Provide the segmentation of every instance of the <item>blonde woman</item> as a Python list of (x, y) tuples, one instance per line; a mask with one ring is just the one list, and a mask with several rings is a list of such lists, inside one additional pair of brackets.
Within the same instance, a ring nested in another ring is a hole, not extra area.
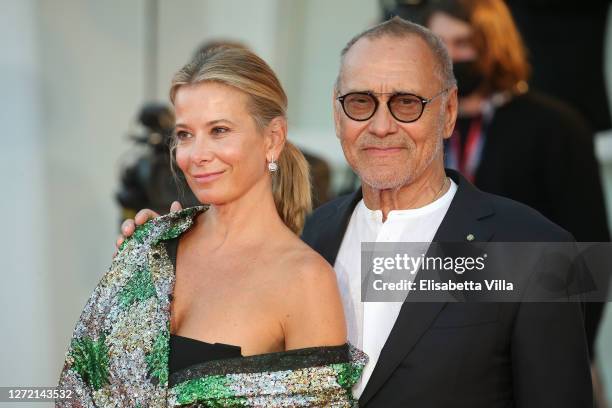
[(307, 163), (301, 153), (287, 141), (286, 96), (274, 73), (264, 61), (245, 48), (220, 46), (198, 56), (175, 75), (169, 95), (176, 111), (176, 124), (171, 153), (201, 205), (150, 220), (121, 245), (111, 267), (91, 296), (75, 329), (59, 385), (76, 389), (76, 399), (57, 402), (61, 406), (353, 406), (351, 387), (358, 379), (366, 356), (346, 343), (345, 321), (334, 272), (328, 263), (299, 239), (306, 213), (310, 210), (310, 189)]

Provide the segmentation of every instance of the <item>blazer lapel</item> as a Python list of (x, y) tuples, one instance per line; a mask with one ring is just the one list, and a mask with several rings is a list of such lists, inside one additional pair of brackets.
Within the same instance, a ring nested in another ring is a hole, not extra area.
[[(485, 193), (479, 190), (459, 173), (453, 170), (446, 169), (446, 173), (458, 185), (458, 189), (449, 209), (435, 235), (433, 241), (436, 242), (464, 242), (471, 240), (478, 242), (486, 242), (492, 239), (493, 233), (488, 227), (488, 224), (481, 221), (493, 215), (495, 211), (486, 197)], [(472, 239), (468, 239), (468, 235), (472, 235)]]
[[(397, 319), (383, 348), (373, 372), (359, 400), (359, 406), (365, 406), (368, 402), (385, 383), (400, 363), (412, 350), (422, 336), (432, 324), (446, 303), (442, 302), (407, 302), (403, 304)], [(433, 242), (466, 242), (470, 233), (474, 241), (483, 242), (489, 241), (492, 237), (492, 232), (480, 221), (494, 214), (494, 210), (483, 197), (483, 193), (478, 190), (456, 171), (446, 169), (446, 173), (458, 185), (458, 189), (444, 218), (434, 237)]]
[(357, 204), (362, 198), (362, 193), (360, 187), (358, 190), (338, 202), (333, 210), (329, 212), (327, 216), (319, 220), (316, 240), (311, 244), (312, 248), (325, 258), (330, 265), (334, 266), (338, 253), (339, 249), (354, 209)]

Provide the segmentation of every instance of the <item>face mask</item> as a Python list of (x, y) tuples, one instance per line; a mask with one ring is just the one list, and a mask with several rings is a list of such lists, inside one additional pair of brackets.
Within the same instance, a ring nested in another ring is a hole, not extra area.
[(470, 95), (480, 87), (484, 80), (484, 76), (481, 74), (476, 66), (476, 60), (469, 61), (453, 62), (453, 71), (457, 81), (458, 91), (458, 97), (464, 97)]

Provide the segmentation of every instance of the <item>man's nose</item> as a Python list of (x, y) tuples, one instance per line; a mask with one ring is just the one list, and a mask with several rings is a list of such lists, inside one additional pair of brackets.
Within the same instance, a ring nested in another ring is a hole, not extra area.
[(381, 102), (378, 107), (374, 115), (370, 120), (369, 127), (369, 131), (374, 135), (380, 137), (384, 137), (388, 135), (397, 131), (397, 124), (390, 111), (386, 103)]

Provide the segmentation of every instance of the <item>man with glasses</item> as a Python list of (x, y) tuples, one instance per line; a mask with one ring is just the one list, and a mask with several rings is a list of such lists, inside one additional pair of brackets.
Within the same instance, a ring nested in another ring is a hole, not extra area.
[(334, 112), (336, 132), (348, 162), (363, 182), (361, 190), (347, 197), (342, 197), (316, 210), (306, 224), (302, 238), (334, 265), (343, 299), (350, 341), (363, 349), (371, 357), (361, 380), (353, 389), (363, 407), (590, 407), (592, 402), (588, 357), (580, 307), (577, 303), (518, 303), (361, 302), (361, 242), (403, 242), (572, 241), (570, 235), (531, 209), (516, 202), (479, 191), (457, 172), (443, 169), (443, 140), (452, 134), (457, 113), (457, 90), (448, 53), (438, 38), (421, 26), (395, 18), (356, 35), (342, 51), (340, 71), (335, 85)]
[[(457, 172), (443, 169), (443, 140), (451, 135), (457, 112), (457, 90), (448, 53), (438, 38), (421, 26), (395, 18), (357, 35), (344, 48), (333, 101), (336, 132), (348, 162), (361, 179), (362, 187), (359, 191), (326, 204), (315, 211), (306, 223), (302, 238), (334, 266), (343, 300), (347, 322), (349, 341), (366, 352), (370, 358), (361, 380), (352, 390), (362, 407), (581, 407), (592, 406), (589, 365), (580, 308), (577, 303), (520, 303), (361, 302), (361, 242), (405, 242), (572, 241), (570, 235), (531, 209), (516, 202), (479, 191)], [(140, 212), (139, 221), (144, 222), (152, 213)], [(127, 235), (134, 230), (130, 222), (122, 231)]]

